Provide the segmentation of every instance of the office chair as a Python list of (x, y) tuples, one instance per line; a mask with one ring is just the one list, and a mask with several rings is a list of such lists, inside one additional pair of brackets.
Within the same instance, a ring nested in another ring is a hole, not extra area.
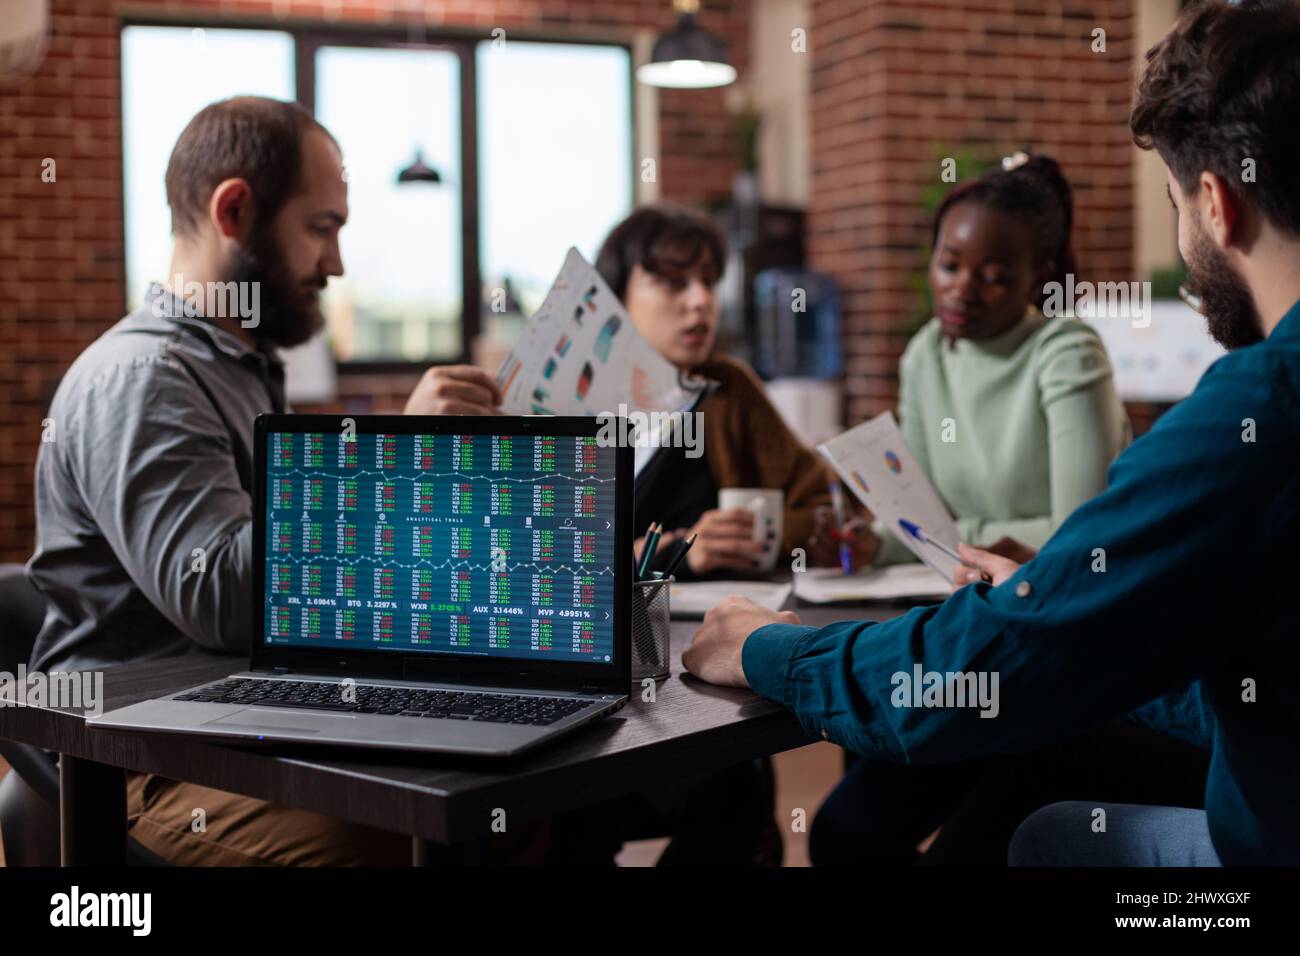
[[(59, 818), (59, 770), (56, 758), (40, 748), (0, 738), (0, 754), (12, 769), (0, 781), (0, 837), (3, 841), (6, 866), (58, 866), (60, 862)], [(45, 615), (45, 599), (29, 580), (22, 564), (0, 564), (0, 670), (16, 673), (18, 665), (28, 661)], [(170, 864), (128, 836), (125, 857), (128, 866), (165, 866)]]

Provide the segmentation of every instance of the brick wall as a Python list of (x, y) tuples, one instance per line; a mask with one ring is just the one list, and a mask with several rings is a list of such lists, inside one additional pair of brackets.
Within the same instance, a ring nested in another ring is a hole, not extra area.
[[(993, 157), (1028, 144), (1060, 159), (1077, 190), (1076, 245), (1084, 278), (1133, 278), (1132, 153), (1125, 127), (1132, 79), (1135, 0), (809, 0), (812, 156), (809, 248), (813, 266), (834, 275), (844, 290), (848, 418), (853, 423), (895, 403), (897, 360), (913, 325), (916, 302), (912, 279), (923, 266), (928, 223), (919, 203), (922, 189), (939, 175), (935, 147), (973, 147)], [(659, 31), (672, 21), (667, 0), (233, 0), (183, 3), (160, 0), (54, 0), (53, 39), (46, 60), (34, 77), (0, 82), (0, 560), (22, 560), (32, 544), (31, 476), (44, 408), (64, 368), (81, 349), (119, 317), (124, 302), (118, 32), (118, 10), (251, 18), (403, 24), (416, 20), (489, 32), (495, 26), (550, 35), (603, 35), (630, 39), (638, 31)], [(662, 196), (690, 203), (711, 203), (729, 194), (735, 154), (722, 91), (663, 91), (659, 99), (659, 183)], [(414, 381), (413, 375), (343, 376), (338, 406), (361, 412), (398, 408)], [(749, 0), (711, 0), (705, 4), (706, 25), (728, 39), (734, 63), (745, 70)], [(41, 159), (58, 160), (58, 184), (40, 182)], [(1106, 53), (1091, 52), (1092, 30), (1106, 30)], [(1140, 431), (1151, 410), (1133, 407)]]
[[(53, 36), (47, 57), (36, 74), (21, 80), (0, 80), (0, 561), (25, 560), (33, 546), (32, 473), (44, 411), (60, 376), (74, 357), (121, 315), (125, 300), (121, 204), (121, 150), (119, 10), (176, 15), (275, 19), (277, 15), (305, 21), (444, 25), (482, 30), (486, 38), (494, 26), (551, 36), (596, 35), (631, 40), (637, 31), (661, 31), (672, 24), (668, 0), (242, 0), (167, 2), (160, 0), (53, 0)], [(729, 194), (735, 152), (722, 91), (665, 91), (660, 97), (658, 179), (662, 196), (688, 203), (714, 202)], [(340, 405), (363, 411), (399, 407), (415, 379), (401, 375), (342, 379)], [(731, 42), (733, 62), (743, 70), (747, 56), (748, 0), (713, 0), (706, 4), (707, 26)], [(57, 159), (57, 183), (41, 182), (41, 162), (46, 156)]]
[[(918, 298), (908, 278), (924, 267), (929, 222), (919, 206), (923, 187), (940, 179), (935, 147), (971, 147), (996, 157), (1027, 145), (1058, 158), (1076, 190), (1075, 240), (1081, 278), (1133, 279), (1132, 146), (1126, 129), (1133, 67), (1134, 0), (811, 0), (812, 110), (812, 165), (810, 253), (813, 266), (834, 276), (841, 283), (845, 311), (846, 387), (849, 424), (895, 405), (897, 361), (911, 331)], [(1092, 53), (1092, 30), (1105, 29), (1106, 52)]]

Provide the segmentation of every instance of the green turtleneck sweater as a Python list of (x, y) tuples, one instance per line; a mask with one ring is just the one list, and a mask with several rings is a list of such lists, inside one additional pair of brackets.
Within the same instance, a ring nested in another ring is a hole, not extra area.
[[(1007, 535), (1038, 549), (1075, 508), (1105, 489), (1107, 467), (1132, 439), (1128, 419), (1116, 392), (1109, 358), (1094, 328), (1076, 319), (1046, 318), (1032, 307), (1021, 322), (992, 340), (957, 339), (953, 347), (941, 334), (938, 319), (931, 320), (910, 341), (900, 363), (900, 427), (908, 444), (954, 518), (963, 539), (973, 545), (986, 546)], [(877, 524), (882, 541), (877, 564), (915, 560), (910, 551)]]

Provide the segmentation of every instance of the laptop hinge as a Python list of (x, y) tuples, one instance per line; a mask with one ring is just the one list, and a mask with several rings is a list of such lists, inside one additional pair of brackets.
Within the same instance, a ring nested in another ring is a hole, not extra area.
[(276, 666), (269, 668), (269, 673), (276, 675), (288, 674), (291, 670), (287, 667), (281, 666)]

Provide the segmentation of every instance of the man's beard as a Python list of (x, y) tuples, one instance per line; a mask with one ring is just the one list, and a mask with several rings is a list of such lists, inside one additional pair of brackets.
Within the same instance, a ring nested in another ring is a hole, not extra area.
[[(310, 294), (311, 282), (296, 282), (289, 274), (279, 250), (269, 232), (259, 230), (251, 236), (248, 246), (237, 248), (231, 260), (231, 280), (241, 283), (258, 283), (259, 307), (255, 325), (248, 326), (255, 338), (276, 346), (288, 348), (305, 343), (319, 331), (323, 324), (316, 294)], [(317, 292), (324, 286), (322, 281), (316, 286)]]
[(1206, 318), (1210, 335), (1229, 351), (1254, 344), (1263, 340), (1262, 324), (1249, 289), (1243, 280), (1232, 268), (1223, 252), (1212, 243), (1200, 226), (1195, 224), (1188, 261), (1189, 285), (1201, 299), (1201, 310)]

